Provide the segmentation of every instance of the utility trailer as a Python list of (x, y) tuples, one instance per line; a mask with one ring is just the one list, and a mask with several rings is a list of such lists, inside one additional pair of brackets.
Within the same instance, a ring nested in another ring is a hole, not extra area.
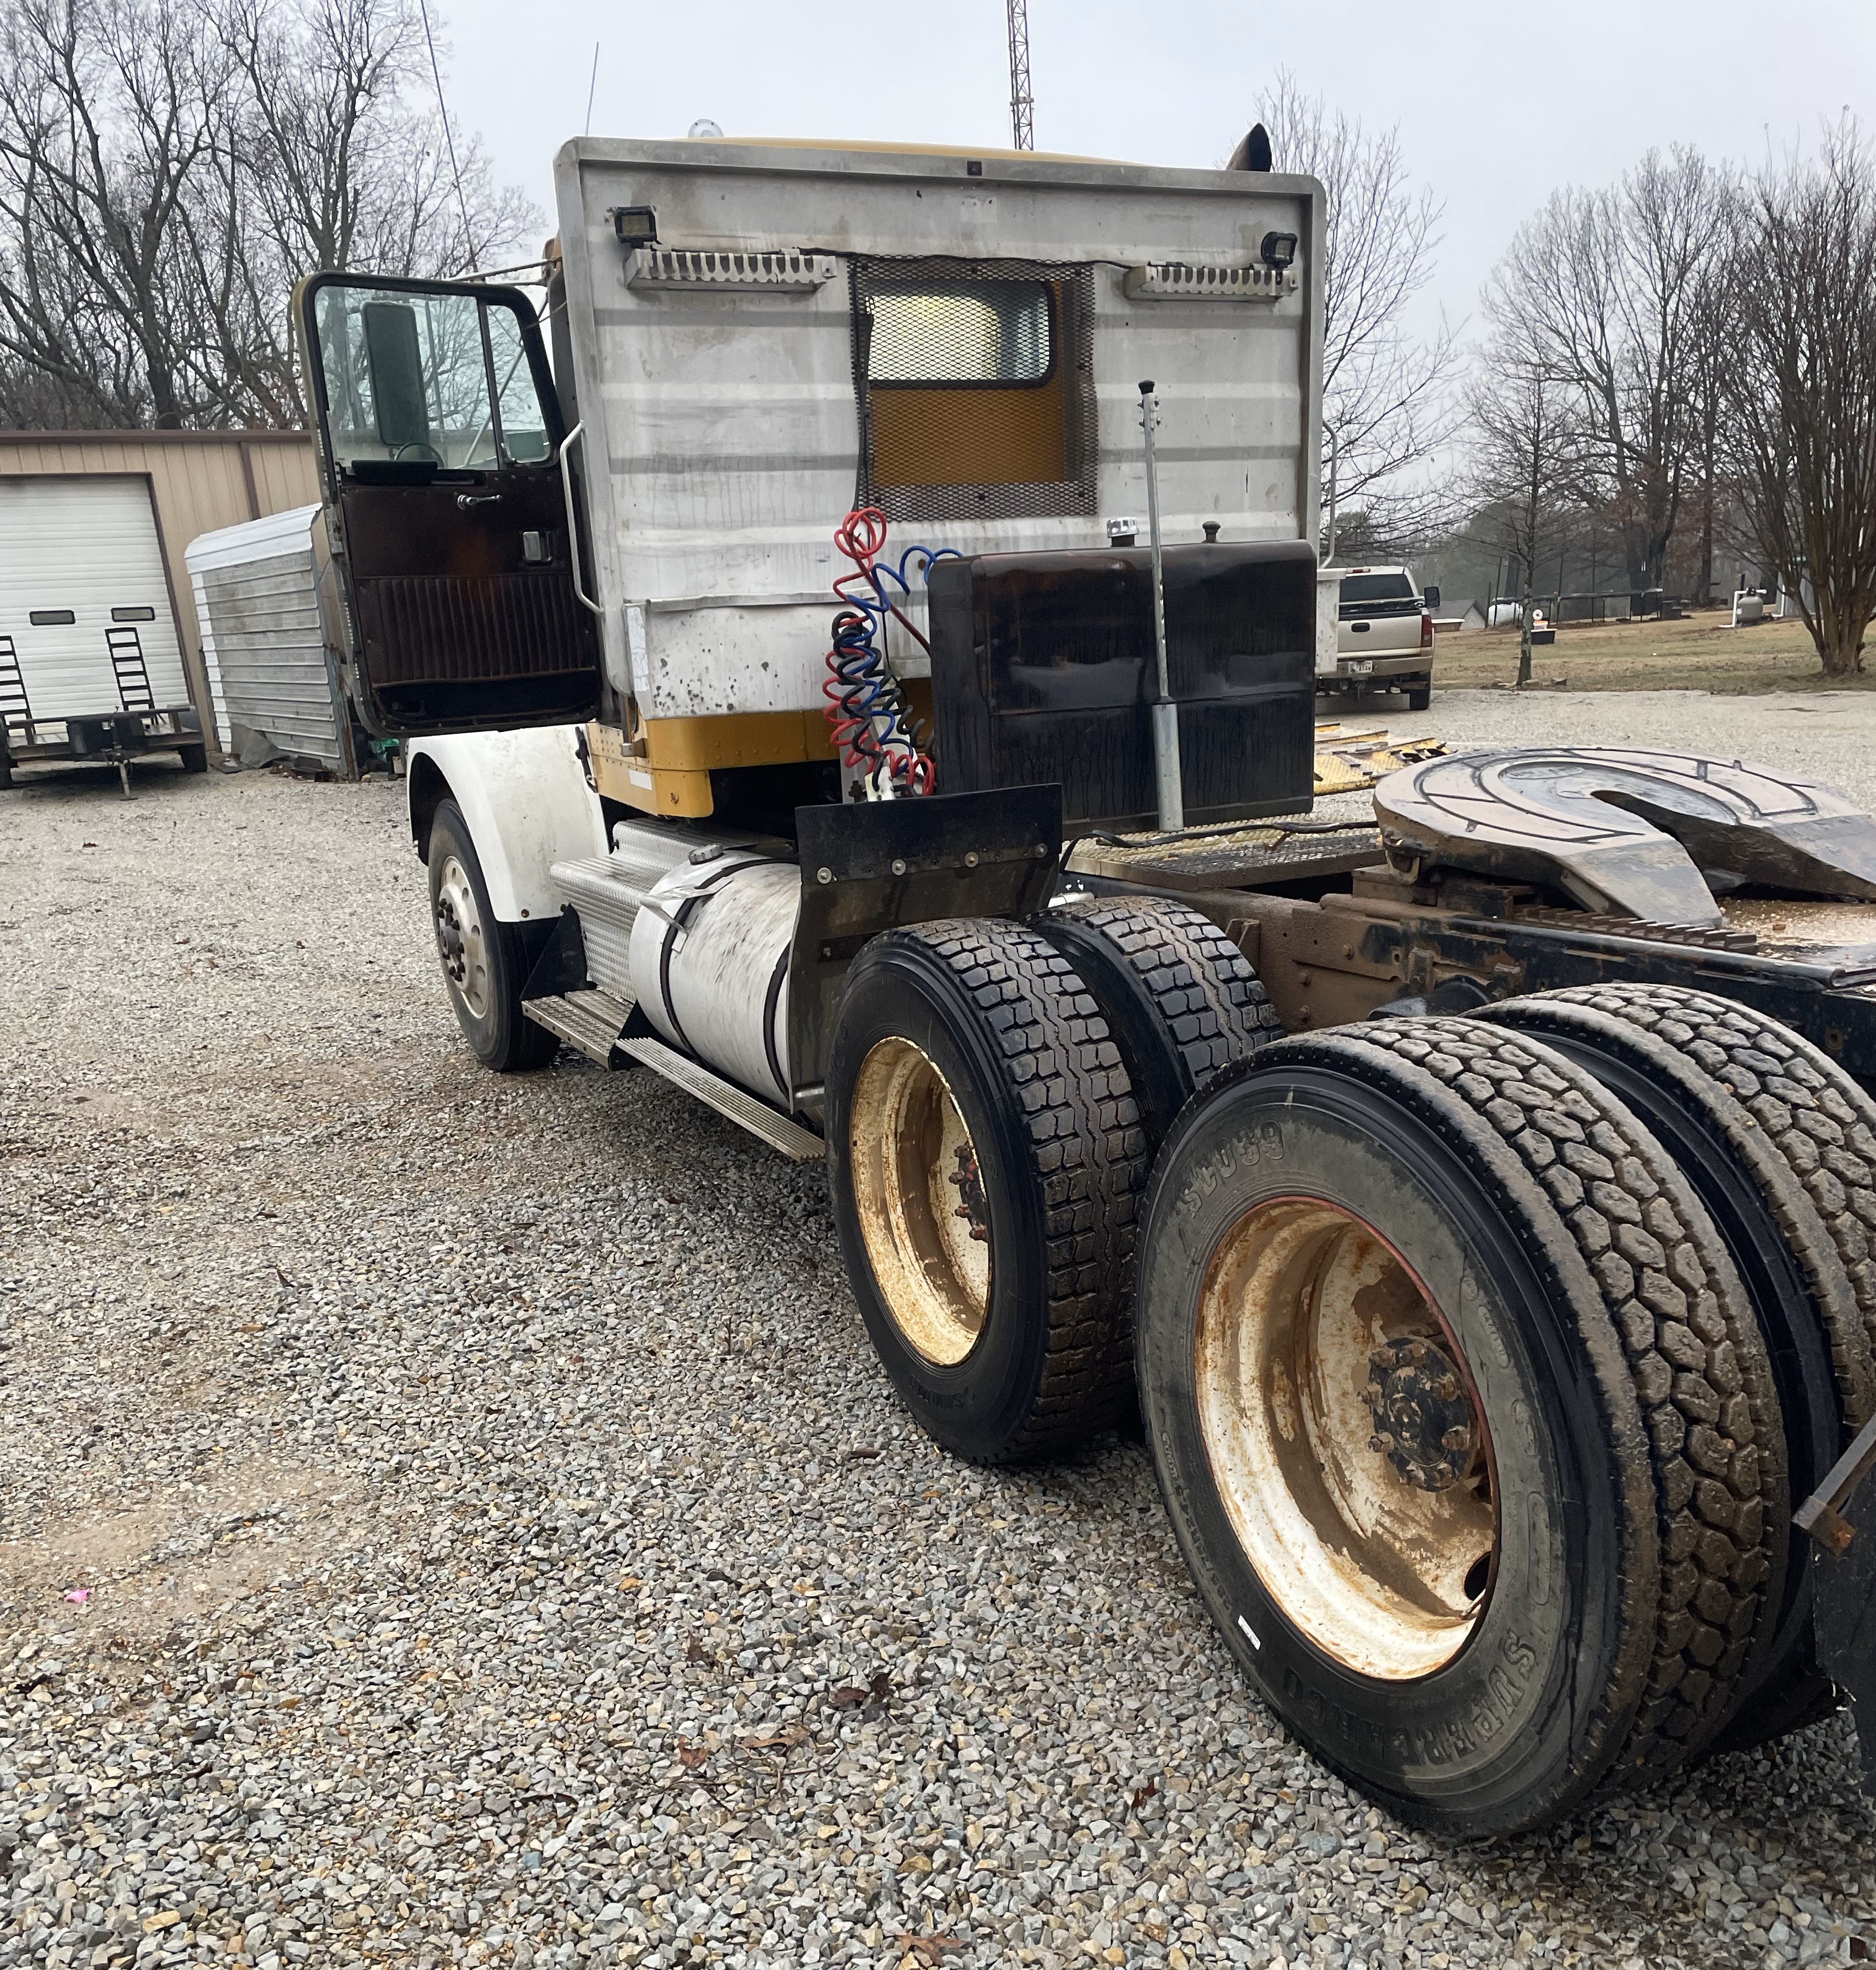
[(1181, 1548), (1224, 1640), (1277, 1715), (1323, 1759), (1400, 1815), (1461, 1833), (1523, 1829), (1871, 1695), (1872, 1543), (1858, 1490), (1876, 1445), (1876, 827), (1828, 793), (1730, 762), (1641, 753), (1523, 753), (1425, 761), (1384, 782), (1357, 824), (1297, 821), (1311, 801), (1323, 199), (1311, 180), (992, 153), (578, 139), (560, 152), (545, 321), (515, 289), (317, 275), (296, 296), (347, 625), (347, 688), (373, 731), (409, 741), (410, 811), (449, 996), (472, 1049), (498, 1071), (541, 1065), (559, 1046), (664, 1075), (795, 1158), (824, 1160), (847, 1274), (882, 1367), (939, 1443), (987, 1463), (1044, 1456), (1140, 1409)]
[(11, 785), (16, 766), (70, 762), (115, 764), (125, 798), (130, 797), (129, 761), (149, 753), (174, 753), (187, 772), (206, 772), (207, 754), (199, 714), (191, 701), (150, 485), (141, 476), (50, 476), (0, 480), (0, 788)]

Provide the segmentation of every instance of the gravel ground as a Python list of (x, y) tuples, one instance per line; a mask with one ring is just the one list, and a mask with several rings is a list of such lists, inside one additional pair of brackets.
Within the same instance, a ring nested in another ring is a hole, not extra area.
[[(461, 1048), (436, 978), (397, 787), (179, 775), (149, 768), (127, 806), (109, 779), (64, 779), (0, 795), (0, 1964), (805, 1964), (1754, 1965), (1857, 1958), (1876, 1933), (1876, 1826), (1842, 1720), (1533, 1838), (1462, 1846), (1393, 1825), (1314, 1764), (1248, 1695), (1188, 1587), (1139, 1443), (1114, 1438), (1041, 1470), (986, 1474), (946, 1459), (903, 1421), (871, 1358), (835, 1258), (823, 1183), (642, 1074), (601, 1074), (567, 1054), (548, 1074), (498, 1081)], [(1559, 698), (1546, 735), (1701, 740), (1692, 703)], [(1754, 707), (1754, 751), (1793, 746), (1826, 778), (1868, 779), (1870, 700), (1787, 732)], [(1488, 740), (1517, 715), (1483, 694), (1411, 721)]]

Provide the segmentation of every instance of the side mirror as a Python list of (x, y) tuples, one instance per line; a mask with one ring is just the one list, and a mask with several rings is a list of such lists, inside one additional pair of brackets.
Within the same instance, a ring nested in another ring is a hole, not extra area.
[(1424, 604), (1428, 611), (1435, 611), (1440, 607), (1441, 590), (1438, 584), (1429, 584), (1424, 589)]
[(360, 309), (378, 437), (395, 452), (407, 446), (431, 447), (431, 436), (415, 310), (407, 304), (372, 302)]

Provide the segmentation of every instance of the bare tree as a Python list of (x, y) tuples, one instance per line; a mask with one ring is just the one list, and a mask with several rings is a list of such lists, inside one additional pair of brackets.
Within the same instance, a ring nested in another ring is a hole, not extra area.
[(1538, 557), (1547, 539), (1556, 538), (1559, 506), (1567, 495), (1572, 463), (1560, 410), (1561, 388), (1513, 346), (1500, 339), (1486, 350), (1469, 395), (1473, 487), (1480, 504), (1474, 531), (1512, 558), (1521, 570), (1521, 642), (1517, 683), (1523, 686), (1530, 681), (1535, 577)]
[(214, 407), (203, 401), (193, 354), (201, 342), (199, 296), (192, 293), (183, 243), (189, 198), (206, 172), (215, 140), (211, 109), (225, 82), (184, 13), (148, 0), (16, 0), (0, 33), (0, 346), (10, 358), (52, 379), (67, 398), (116, 421), (172, 425)]
[(1702, 268), (1720, 241), (1728, 189), (1725, 175), (1692, 151), (1677, 148), (1666, 160), (1652, 151), (1611, 190), (1560, 190), (1520, 230), (1487, 289), (1487, 314), (1523, 367), (1559, 387), (1560, 411), (1570, 428), (1582, 499), (1620, 529), (1633, 587), (1655, 587), (1679, 519), (1689, 460), (1701, 433), (1699, 385), (1705, 293)]
[(1741, 193), (1725, 286), (1731, 303), (1719, 358), (1728, 409), (1722, 440), (1748, 522), (1764, 558), (1800, 603), (1825, 673), (1836, 677), (1861, 671), (1867, 628), (1876, 610), (1876, 322), (1868, 299), (1876, 290), (1876, 163), (1854, 124), (1845, 122), (1828, 135), (1817, 161), (1767, 167)]
[(538, 222), (519, 193), (497, 188), (478, 145), (458, 143), (461, 197), (442, 132), (419, 14), (411, 0), (13, 0), (0, 15), (0, 414), (15, 421), (119, 425), (301, 421), (304, 413), (286, 314), (293, 281), (320, 266), (441, 277), (512, 257)]
[(1324, 474), (1328, 471), (1326, 431), (1335, 434), (1338, 499), (1361, 508), (1366, 526), (1377, 536), (1422, 533), (1449, 512), (1443, 489), (1432, 483), (1403, 487), (1403, 476), (1438, 451), (1453, 431), (1458, 351), (1454, 333), (1443, 323), (1429, 341), (1415, 338), (1406, 324), (1409, 304), (1432, 279), (1444, 206), (1428, 190), (1413, 190), (1396, 127), (1375, 133), (1303, 93), (1292, 74), (1279, 70), (1274, 86), (1257, 96), (1257, 112), (1271, 134), (1276, 168), (1318, 177), (1325, 190)]

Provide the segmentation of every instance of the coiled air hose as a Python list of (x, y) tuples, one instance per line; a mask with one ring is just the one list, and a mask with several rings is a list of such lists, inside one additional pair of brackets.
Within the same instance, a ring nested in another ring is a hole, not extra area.
[(902, 597), (910, 593), (909, 567), (917, 558), (924, 570), (942, 558), (957, 558), (956, 551), (916, 545), (906, 548), (896, 564), (881, 563), (889, 524), (877, 508), (850, 510), (834, 533), (835, 546), (855, 567), (831, 584), (844, 606), (834, 618), (824, 694), (832, 740), (844, 769), (863, 773), (870, 798), (932, 792), (937, 777), (925, 729), (909, 709), (899, 682), (886, 664), (880, 642), (887, 616), (895, 617), (928, 654), (930, 644), (889, 593), (886, 584), (896, 584)]

